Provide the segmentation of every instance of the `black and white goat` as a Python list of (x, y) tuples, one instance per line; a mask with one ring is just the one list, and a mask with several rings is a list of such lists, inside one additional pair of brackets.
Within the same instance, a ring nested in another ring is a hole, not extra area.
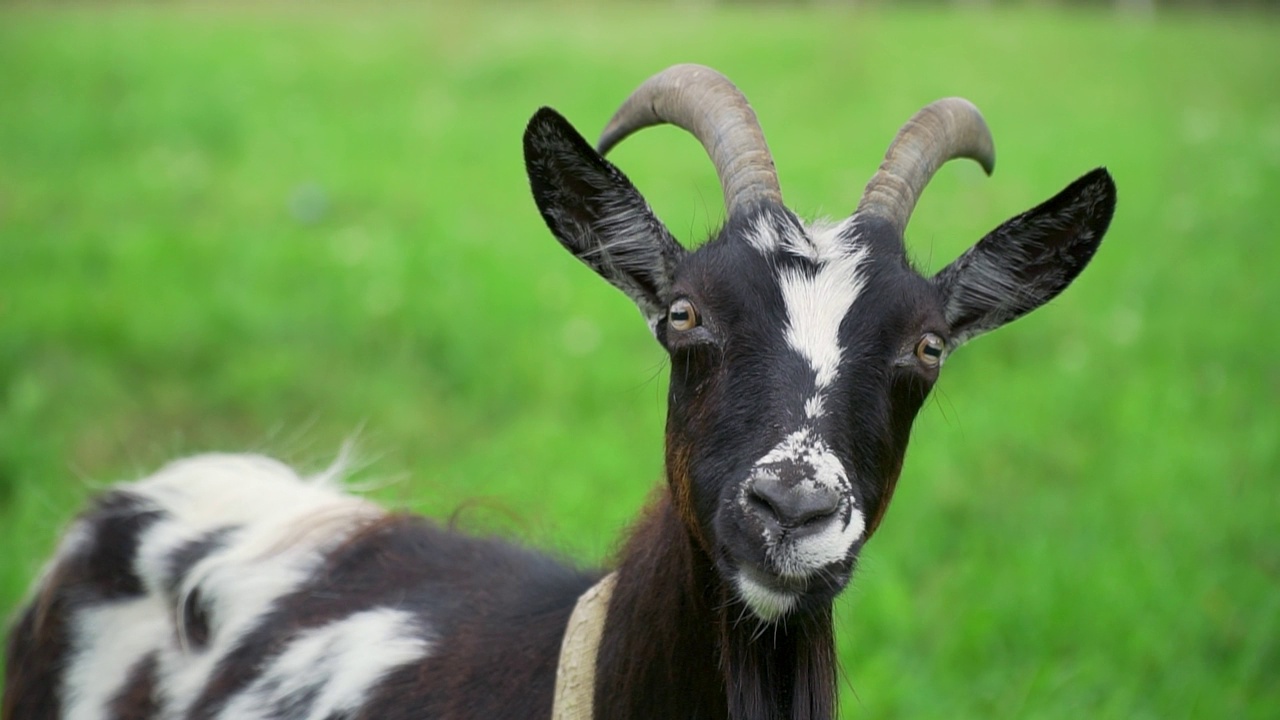
[[(948, 159), (967, 156), (992, 170), (993, 146), (982, 117), (966, 100), (944, 99), (921, 110), (902, 128), (852, 216), (837, 224), (805, 224), (783, 205), (772, 161), (752, 110), (730, 81), (705, 67), (676, 66), (646, 81), (619, 110), (595, 150), (554, 110), (538, 110), (524, 133), (524, 153), (534, 198), (551, 231), (568, 250), (634, 300), (671, 360), (665, 484), (623, 545), (613, 572), (581, 570), (506, 542), (458, 535), (424, 519), (391, 513), (342, 492), (326, 477), (305, 480), (275, 461), (253, 456), (196, 456), (106, 493), (70, 528), (9, 637), (3, 717), (7, 720), (46, 718), (546, 718), (568, 673), (579, 672), (557, 714), (592, 713), (598, 718), (831, 718), (837, 709), (832, 605), (890, 502), (915, 416), (949, 355), (967, 340), (1023, 315), (1062, 292), (1093, 256), (1114, 212), (1115, 187), (1105, 170), (1092, 171), (1043, 204), (1002, 224), (931, 279), (913, 270), (902, 240), (908, 219), (928, 179)], [(638, 128), (666, 122), (693, 132), (715, 162), (728, 208), (724, 228), (695, 251), (680, 247), (625, 176), (600, 155)], [(599, 619), (582, 647), (565, 638), (572, 614), (595, 601)]]

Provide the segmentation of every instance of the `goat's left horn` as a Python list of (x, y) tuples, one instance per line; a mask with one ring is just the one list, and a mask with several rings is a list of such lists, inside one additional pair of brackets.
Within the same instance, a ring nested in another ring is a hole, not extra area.
[(646, 80), (626, 100), (607, 125), (597, 145), (597, 150), (603, 155), (627, 136), (640, 129), (663, 123), (673, 124), (691, 133), (701, 142), (713, 161), (723, 190), (727, 212), (730, 217), (769, 204), (782, 204), (781, 193), (773, 160), (755, 114), (745, 97), (731, 81), (716, 71), (701, 65), (685, 64), (671, 67)]
[(954, 158), (968, 158), (977, 161), (988, 175), (993, 171), (995, 160), (994, 142), (980, 111), (970, 102), (961, 98), (946, 98), (932, 103), (915, 114), (900, 130), (886, 153), (884, 161), (865, 189), (857, 210), (859, 214), (875, 216), (889, 221), (900, 234), (904, 231), (922, 191), (942, 164)]

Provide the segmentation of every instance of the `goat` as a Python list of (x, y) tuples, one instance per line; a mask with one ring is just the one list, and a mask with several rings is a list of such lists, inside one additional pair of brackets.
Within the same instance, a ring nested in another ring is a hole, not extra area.
[[(417, 517), (392, 513), (341, 491), (328, 475), (306, 481), (276, 461), (256, 456), (211, 455), (175, 462), (148, 478), (107, 491), (69, 529), (13, 628), (8, 645), (4, 720), (51, 718), (523, 718), (556, 717), (641, 718), (827, 719), (837, 712), (832, 600), (848, 584), (861, 550), (884, 516), (898, 479), (914, 418), (952, 352), (965, 342), (1029, 312), (1059, 294), (1093, 257), (1115, 210), (1115, 186), (1105, 169), (1094, 169), (1039, 206), (1004, 222), (941, 271), (926, 279), (909, 263), (903, 233), (918, 196), (941, 164), (963, 156), (992, 171), (995, 150), (977, 108), (954, 97), (921, 109), (899, 132), (852, 215), (841, 222), (806, 224), (784, 206), (772, 159), (753, 111), (736, 87), (712, 69), (674, 66), (644, 82), (618, 110), (595, 150), (555, 110), (537, 110), (524, 133), (524, 157), (534, 200), (553, 235), (575, 256), (633, 300), (670, 358), (665, 481), (624, 542), (612, 572), (580, 569), (497, 539), (464, 536)], [(727, 206), (724, 227), (694, 251), (678, 244), (628, 179), (602, 156), (629, 133), (660, 122), (677, 125), (699, 138), (716, 166)]]

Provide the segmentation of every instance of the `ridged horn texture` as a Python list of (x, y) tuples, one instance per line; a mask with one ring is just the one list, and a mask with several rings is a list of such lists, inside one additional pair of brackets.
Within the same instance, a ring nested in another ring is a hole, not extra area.
[(664, 123), (673, 124), (693, 134), (702, 144), (714, 163), (722, 187), (728, 216), (733, 217), (764, 205), (783, 203), (773, 160), (755, 114), (744, 95), (725, 76), (707, 66), (683, 64), (670, 67), (645, 81), (629, 96), (605, 128), (597, 145), (597, 151), (603, 155), (631, 133), (643, 128)]
[(866, 187), (858, 207), (858, 214), (871, 215), (890, 221), (900, 234), (904, 231), (921, 193), (941, 165), (954, 158), (967, 158), (977, 161), (989, 176), (994, 169), (995, 155), (993, 139), (980, 111), (966, 99), (954, 97), (935, 101), (918, 112), (901, 128), (887, 151), (883, 162)]

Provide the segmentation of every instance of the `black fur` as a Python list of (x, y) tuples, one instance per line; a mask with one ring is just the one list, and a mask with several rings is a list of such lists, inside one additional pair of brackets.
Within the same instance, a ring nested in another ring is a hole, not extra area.
[(158, 660), (155, 653), (150, 653), (131, 668), (123, 688), (111, 701), (109, 716), (120, 720), (148, 720), (159, 716), (160, 706), (156, 675)]

